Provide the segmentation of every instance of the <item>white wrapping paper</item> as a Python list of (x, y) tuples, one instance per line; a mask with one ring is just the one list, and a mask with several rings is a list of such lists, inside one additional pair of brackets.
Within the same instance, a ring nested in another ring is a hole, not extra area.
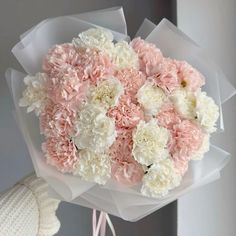
[[(54, 168), (46, 163), (41, 148), (42, 138), (39, 131), (39, 126), (37, 118), (34, 114), (27, 114), (24, 108), (18, 106), (19, 98), (21, 97), (24, 86), (23, 79), (25, 74), (9, 68), (6, 73), (6, 78), (12, 93), (15, 106), (15, 116), (18, 124), (23, 134), (32, 159), (35, 170), (37, 175), (45, 179), (50, 185), (49, 192), (51, 196), (67, 201), (87, 207), (98, 209), (117, 216), (129, 221), (135, 221), (140, 219), (176, 199), (181, 195), (195, 188), (219, 178), (221, 170), (230, 158), (228, 153), (212, 144), (210, 150), (201, 161), (191, 162), (188, 172), (184, 177), (181, 185), (177, 188), (170, 192), (167, 196), (160, 200), (143, 196), (139, 192), (140, 186), (129, 188), (110, 181), (104, 186), (100, 186), (96, 184), (84, 181), (77, 177), (67, 174), (63, 174), (59, 172)], [(116, 41), (122, 39), (129, 40), (127, 33), (126, 24), (122, 7), (118, 7), (70, 16), (59, 17), (45, 20), (23, 34), (20, 38), (20, 42), (15, 45), (12, 51), (15, 56), (24, 69), (26, 73), (33, 74), (41, 71), (41, 65), (42, 57), (45, 55), (49, 48), (58, 43), (68, 42), (80, 32), (93, 27), (100, 27), (109, 28), (113, 33)], [(157, 26), (146, 19), (137, 33), (137, 35), (157, 45), (165, 55), (173, 58), (186, 60), (204, 74), (206, 78), (206, 85), (204, 89), (216, 102), (219, 106), (221, 112), (219, 121), (217, 125), (218, 131), (223, 131), (223, 118), (221, 105), (236, 93), (235, 89), (227, 80), (222, 72), (202, 50), (190, 39), (168, 21), (165, 19)]]

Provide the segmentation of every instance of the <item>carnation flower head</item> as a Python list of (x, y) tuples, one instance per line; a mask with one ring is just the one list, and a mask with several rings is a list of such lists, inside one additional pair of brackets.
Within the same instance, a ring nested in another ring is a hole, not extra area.
[(171, 103), (166, 103), (162, 105), (159, 111), (156, 116), (157, 120), (159, 125), (164, 127), (168, 129), (172, 129), (175, 124), (179, 124), (181, 122), (181, 118), (179, 114), (177, 112), (174, 105)]
[(140, 70), (148, 76), (151, 76), (156, 73), (160, 63), (162, 62), (163, 58), (163, 56), (161, 52), (154, 44), (146, 42), (147, 41), (143, 40), (139, 37), (133, 39), (130, 44), (131, 46), (138, 55), (139, 60), (139, 64)]
[(142, 179), (144, 174), (144, 170), (142, 166), (137, 161), (133, 160), (129, 161), (119, 162), (113, 161), (111, 169), (113, 179), (117, 181), (119, 183), (123, 184), (127, 186), (133, 186), (139, 183)]
[(140, 121), (136, 128), (133, 131), (133, 148), (132, 153), (134, 157), (135, 161), (136, 160), (141, 164), (148, 166), (154, 163), (156, 163), (167, 157), (168, 152), (166, 148), (169, 137), (169, 133), (168, 130), (163, 127), (158, 126), (156, 120), (153, 119), (148, 122)]
[(124, 88), (124, 93), (130, 98), (132, 102), (137, 103), (137, 100), (136, 95), (138, 91), (142, 86), (144, 83), (146, 78), (144, 74), (140, 71), (136, 69), (132, 68), (127, 68), (129, 69), (118, 70), (115, 75), (119, 80), (122, 84)]
[(132, 129), (118, 129), (116, 138), (114, 142), (109, 149), (109, 155), (113, 161), (114, 160), (115, 160), (119, 162), (129, 161), (133, 159), (132, 154), (133, 141), (132, 138)]
[(61, 73), (56, 76), (58, 77), (52, 77), (49, 81), (48, 79), (47, 88), (47, 92), (50, 99), (56, 104), (70, 105), (72, 107), (79, 107), (85, 102), (87, 94), (88, 87), (88, 83), (80, 80), (75, 69), (69, 69), (68, 70)]
[(79, 152), (79, 156), (78, 161), (77, 161), (73, 170), (73, 174), (81, 176), (84, 180), (97, 183), (100, 184), (105, 184), (110, 177), (111, 170), (109, 157), (106, 154), (102, 153), (97, 154), (91, 150), (87, 149), (84, 149)]
[(122, 85), (118, 79), (112, 76), (102, 79), (100, 79), (97, 83), (97, 85), (93, 87), (90, 96), (90, 102), (93, 104), (97, 105), (102, 106), (106, 109), (107, 109), (116, 105), (120, 96), (123, 94), (124, 90)]
[(167, 98), (164, 92), (161, 88), (159, 88), (150, 81), (146, 81), (142, 87), (138, 90), (137, 97), (139, 104), (141, 104), (145, 111), (147, 113), (150, 115), (156, 115), (160, 107), (163, 105)]
[(47, 138), (45, 142), (42, 145), (42, 149), (45, 154), (47, 161), (47, 163), (51, 165), (56, 167), (59, 171), (65, 173), (70, 172), (72, 171), (77, 160), (76, 149), (76, 148), (72, 141), (66, 137), (62, 136), (58, 138), (52, 137)]
[(41, 113), (39, 117), (40, 125), (40, 129), (43, 134), (47, 137), (55, 137), (59, 138), (61, 136), (65, 136), (70, 137), (73, 133), (73, 127), (76, 115), (75, 111), (67, 107), (60, 104), (54, 104), (53, 102), (49, 101), (45, 107), (45, 108)]
[(205, 92), (199, 92), (196, 97), (196, 107), (195, 109), (197, 120), (204, 129), (206, 132), (211, 133), (215, 131), (216, 129), (215, 125), (219, 117), (219, 109), (217, 105), (216, 105), (214, 101), (211, 97), (207, 96)]
[(184, 89), (179, 89), (177, 90), (176, 90), (170, 94), (169, 99), (171, 100), (175, 107), (177, 111), (181, 116), (182, 117), (188, 119), (195, 119), (196, 114), (195, 111), (196, 104), (197, 100), (195, 94)]
[(205, 80), (202, 74), (185, 61), (175, 61), (176, 67), (177, 65), (178, 75), (179, 79), (182, 87), (192, 92), (194, 92), (201, 88), (204, 85), (205, 81)]
[(44, 58), (43, 61), (42, 67), (44, 72), (53, 77), (57, 76), (59, 74), (57, 73), (62, 73), (63, 71), (76, 66), (77, 64), (78, 58), (78, 54), (76, 50), (72, 44), (70, 43), (66, 43), (62, 44), (56, 45), (50, 49)]
[(85, 48), (87, 49), (79, 49), (78, 52), (79, 56), (78, 58), (78, 62), (76, 68), (77, 73), (79, 78), (84, 81), (87, 80), (91, 82), (91, 83), (95, 85), (98, 80), (98, 79), (106, 77), (112, 74), (113, 72), (113, 65), (110, 58), (109, 57), (105, 52), (90, 48)]
[(151, 76), (150, 79), (153, 79), (158, 86), (164, 90), (167, 94), (171, 93), (178, 88), (180, 88), (180, 82), (179, 78), (177, 74), (177, 69), (176, 65), (172, 59), (168, 58), (164, 58), (157, 68), (156, 73)]
[(112, 171), (111, 171), (113, 179), (114, 179), (120, 183), (127, 185), (134, 185), (140, 182), (144, 174), (144, 170), (142, 166), (136, 161), (134, 159), (132, 155), (132, 147), (133, 143), (132, 138), (132, 130), (123, 129), (119, 129), (117, 133), (118, 133), (115, 141), (109, 149), (109, 155), (111, 159), (111, 167)]
[(78, 38), (74, 38), (72, 41), (73, 45), (78, 48), (90, 48), (105, 52), (107, 55), (111, 56), (114, 49), (113, 38), (111, 31), (100, 28), (92, 28), (82, 32), (78, 35)]
[(108, 110), (107, 115), (112, 118), (115, 122), (117, 128), (125, 128), (129, 129), (133, 128), (138, 124), (140, 120), (144, 119), (144, 115), (142, 110), (140, 106), (133, 103), (129, 97), (125, 96), (121, 96), (118, 102), (117, 106), (113, 107)]
[(128, 68), (138, 68), (138, 57), (134, 50), (133, 49), (126, 41), (122, 40), (123, 41), (120, 41), (115, 44), (112, 56), (112, 61), (114, 65), (117, 70)]
[(170, 190), (180, 185), (181, 179), (181, 175), (176, 172), (173, 161), (169, 158), (166, 159), (152, 165), (144, 176), (143, 179), (143, 184), (141, 189), (141, 193), (146, 196), (157, 198), (161, 198), (168, 194), (169, 190)]
[(97, 153), (102, 153), (106, 151), (110, 147), (114, 141), (116, 136), (115, 124), (113, 120), (105, 115), (105, 110), (100, 107), (91, 104), (87, 104), (79, 113), (79, 117), (75, 122), (76, 134), (73, 139), (78, 149), (88, 149), (92, 150)]
[(27, 112), (31, 112), (34, 111), (37, 116), (41, 113), (44, 108), (47, 101), (46, 86), (47, 81), (49, 80), (48, 76), (44, 73), (38, 73), (34, 76), (27, 75), (24, 79), (24, 82), (27, 87), (26, 88), (23, 92), (23, 96), (19, 101), (19, 106), (26, 107), (27, 105)]
[(201, 129), (198, 124), (192, 121), (188, 120), (183, 120), (181, 123), (174, 125), (172, 130), (171, 131), (171, 138), (169, 144), (169, 149), (171, 154), (174, 159), (188, 160), (190, 159), (192, 154), (198, 151), (202, 143), (203, 137), (203, 133)]

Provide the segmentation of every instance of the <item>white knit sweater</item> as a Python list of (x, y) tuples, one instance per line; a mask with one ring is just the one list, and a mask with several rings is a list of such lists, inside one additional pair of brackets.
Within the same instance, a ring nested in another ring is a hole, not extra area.
[(56, 217), (55, 212), (58, 207), (59, 201), (54, 199), (49, 198), (47, 194), (47, 184), (42, 179), (38, 178), (35, 175), (31, 175), (18, 183), (12, 188), (6, 191), (0, 195), (0, 236), (51, 236), (58, 232), (60, 227), (60, 223)]

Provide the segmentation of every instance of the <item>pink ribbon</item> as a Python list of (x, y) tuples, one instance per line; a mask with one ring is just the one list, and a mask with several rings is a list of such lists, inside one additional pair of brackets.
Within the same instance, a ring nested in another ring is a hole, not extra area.
[(109, 226), (111, 230), (113, 236), (116, 236), (115, 230), (113, 225), (108, 214), (104, 212), (101, 211), (97, 222), (97, 213), (96, 209), (93, 209), (92, 219), (93, 229), (93, 236), (105, 236), (106, 232), (106, 224), (108, 223)]

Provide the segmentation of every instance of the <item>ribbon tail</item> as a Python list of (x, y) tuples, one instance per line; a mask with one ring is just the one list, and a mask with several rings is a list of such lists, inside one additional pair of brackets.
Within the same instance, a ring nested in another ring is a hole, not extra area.
[[(93, 236), (101, 236), (105, 236), (106, 232), (106, 224), (108, 223), (109, 226), (112, 233), (112, 236), (116, 236), (115, 230), (110, 218), (108, 214), (104, 212), (100, 212), (100, 214), (97, 222), (97, 215), (96, 217), (97, 212), (94, 208), (93, 213), (92, 219), (93, 229)], [(99, 234), (100, 232), (100, 235)]]
[(106, 214), (106, 220), (109, 226), (113, 236), (116, 236), (116, 232), (115, 231), (114, 226), (108, 214)]
[(97, 215), (96, 217), (97, 213), (96, 209), (93, 209), (92, 220), (93, 231), (93, 235), (95, 235), (97, 224)]
[(106, 232), (106, 226), (107, 222), (106, 217), (106, 213), (103, 213), (102, 221), (100, 231), (100, 236), (105, 236)]

